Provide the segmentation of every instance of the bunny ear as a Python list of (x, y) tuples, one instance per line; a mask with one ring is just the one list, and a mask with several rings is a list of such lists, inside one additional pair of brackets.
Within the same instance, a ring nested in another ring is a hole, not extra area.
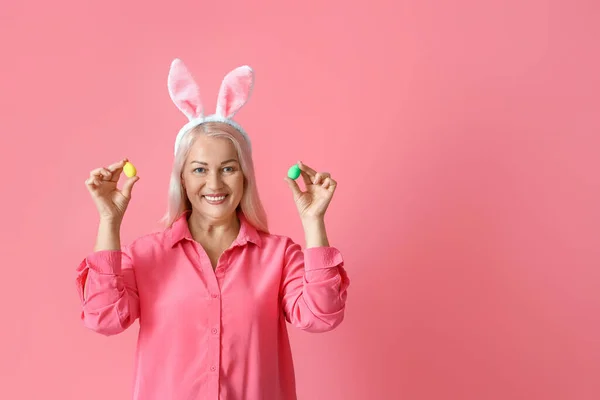
[(231, 118), (248, 100), (252, 90), (254, 82), (254, 71), (248, 66), (241, 66), (228, 73), (222, 82), (217, 101), (216, 114), (226, 118)]
[(168, 78), (168, 86), (170, 97), (177, 107), (187, 116), (189, 120), (203, 116), (203, 108), (200, 96), (199, 87), (182, 61), (176, 58), (171, 65)]

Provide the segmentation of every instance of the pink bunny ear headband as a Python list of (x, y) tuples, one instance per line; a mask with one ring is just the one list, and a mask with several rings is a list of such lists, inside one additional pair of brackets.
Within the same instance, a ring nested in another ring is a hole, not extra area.
[(179, 109), (190, 120), (180, 130), (176, 138), (174, 150), (176, 154), (181, 141), (184, 135), (193, 128), (205, 122), (220, 122), (228, 124), (238, 130), (244, 137), (250, 147), (250, 139), (241, 126), (232, 119), (237, 112), (249, 99), (254, 83), (254, 71), (248, 66), (241, 66), (228, 73), (223, 80), (218, 94), (215, 114), (204, 116), (204, 108), (201, 101), (199, 87), (182, 61), (176, 58), (171, 65), (168, 78), (168, 88), (171, 99)]

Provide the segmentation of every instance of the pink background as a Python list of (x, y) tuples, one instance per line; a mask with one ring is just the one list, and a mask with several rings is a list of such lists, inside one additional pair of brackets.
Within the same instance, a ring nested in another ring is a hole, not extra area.
[(137, 325), (122, 335), (106, 338), (83, 329), (74, 283), (76, 265), (93, 247), (97, 216), (83, 184), (89, 170), (127, 156), (136, 164), (141, 178), (123, 228), (124, 242), (155, 229), (164, 210), (174, 137), (185, 120), (168, 98), (166, 81), (170, 60), (179, 56), (189, 65), (201, 86), (203, 98), (212, 112), (221, 77), (236, 65), (249, 64), (256, 69), (257, 83), (251, 102), (237, 115), (253, 139), (260, 190), (270, 216), (272, 230), (303, 242), (301, 227), (283, 175), (296, 159), (333, 174), (340, 184), (327, 218), (331, 241), (343, 251), (351, 279), (346, 321), (334, 332), (317, 336), (292, 329), (300, 399), (546, 399), (600, 399), (600, 189), (598, 147), (600, 143), (600, 5), (596, 0), (576, 1), (373, 0), (354, 4), (338, 1), (270, 2), (169, 2), (171, 9), (145, 1), (3, 1), (0, 7), (0, 133), (3, 205), (0, 354), (0, 399), (129, 399)]

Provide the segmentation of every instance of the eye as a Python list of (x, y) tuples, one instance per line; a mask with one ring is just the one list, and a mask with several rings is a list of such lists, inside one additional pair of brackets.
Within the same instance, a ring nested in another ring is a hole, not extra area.
[(194, 173), (203, 173), (207, 170), (206, 169), (202, 167), (198, 167), (193, 170)]
[(223, 170), (224, 172), (229, 173), (234, 171), (234, 168), (232, 167), (224, 167)]

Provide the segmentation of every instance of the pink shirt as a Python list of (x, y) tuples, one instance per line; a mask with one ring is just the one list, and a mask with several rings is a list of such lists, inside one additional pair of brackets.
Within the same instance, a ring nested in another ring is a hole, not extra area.
[(238, 237), (222, 255), (215, 270), (201, 245), (192, 239), (185, 215), (164, 231), (143, 236), (119, 251), (97, 251), (85, 258), (77, 269), (77, 287), (82, 305), (81, 317), (85, 326), (104, 335), (114, 335), (125, 330), (139, 317), (139, 334), (135, 361), (134, 400), (218, 400), (292, 400), (296, 399), (294, 370), (286, 322), (309, 332), (325, 332), (333, 329), (342, 322), (349, 283), (340, 252), (331, 246), (303, 249), (287, 237), (259, 232), (240, 214), (241, 227)]

